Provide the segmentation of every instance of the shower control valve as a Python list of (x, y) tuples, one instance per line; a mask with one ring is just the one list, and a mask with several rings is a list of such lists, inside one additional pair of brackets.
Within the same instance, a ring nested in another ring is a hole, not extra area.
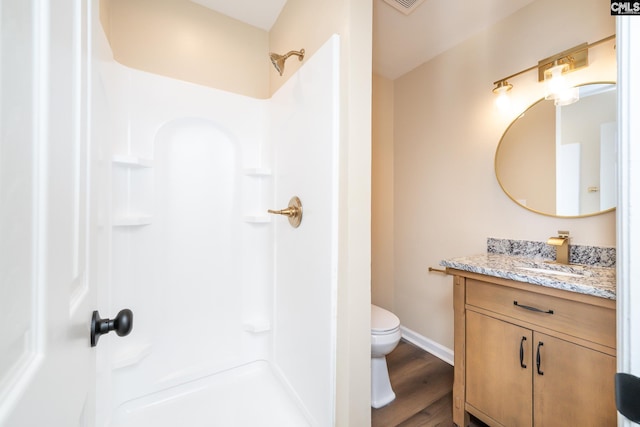
[(269, 209), (268, 213), (283, 215), (288, 217), (290, 225), (295, 228), (299, 227), (302, 219), (302, 205), (300, 200), (296, 195), (290, 199), (288, 207), (284, 209), (280, 210), (273, 210)]

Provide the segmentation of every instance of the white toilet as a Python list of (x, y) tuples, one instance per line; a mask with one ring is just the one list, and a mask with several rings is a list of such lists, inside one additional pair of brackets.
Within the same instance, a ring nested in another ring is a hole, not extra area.
[(371, 307), (371, 406), (374, 408), (379, 408), (392, 402), (396, 397), (391, 387), (387, 365), (385, 356), (395, 349), (401, 338), (400, 325), (400, 320), (396, 315), (382, 308), (372, 304)]

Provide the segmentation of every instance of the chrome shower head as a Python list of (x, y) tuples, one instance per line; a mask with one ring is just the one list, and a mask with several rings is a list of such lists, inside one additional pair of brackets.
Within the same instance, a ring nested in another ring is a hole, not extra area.
[(297, 55), (299, 57), (299, 61), (302, 61), (304, 57), (305, 52), (304, 48), (299, 51), (290, 51), (284, 55), (280, 55), (275, 53), (270, 53), (270, 58), (272, 63), (282, 77), (284, 70), (284, 64), (287, 58), (293, 55)]

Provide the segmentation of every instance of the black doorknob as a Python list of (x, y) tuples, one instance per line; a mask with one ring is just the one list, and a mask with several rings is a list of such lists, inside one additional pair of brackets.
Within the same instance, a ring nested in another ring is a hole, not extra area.
[(95, 347), (100, 336), (114, 330), (118, 336), (126, 336), (131, 332), (133, 325), (133, 312), (129, 309), (123, 309), (112, 319), (101, 319), (97, 310), (93, 312), (91, 324), (91, 347)]

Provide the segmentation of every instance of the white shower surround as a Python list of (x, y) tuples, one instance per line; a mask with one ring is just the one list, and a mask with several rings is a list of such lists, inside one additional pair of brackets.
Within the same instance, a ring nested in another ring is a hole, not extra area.
[[(128, 337), (101, 341), (103, 355), (99, 356), (98, 383), (110, 389), (109, 395), (99, 397), (98, 418), (107, 426), (173, 426), (178, 419), (184, 425), (297, 425), (334, 425), (336, 329), (339, 105), (339, 37), (333, 36), (268, 100), (258, 100), (123, 67), (110, 60), (103, 64), (101, 76), (112, 124), (112, 262), (110, 290), (102, 293), (108, 301), (109, 313), (126, 306), (134, 311), (134, 330)], [(304, 213), (300, 228), (292, 229), (284, 217), (267, 217), (267, 208), (284, 208), (292, 195), (301, 197)]]

